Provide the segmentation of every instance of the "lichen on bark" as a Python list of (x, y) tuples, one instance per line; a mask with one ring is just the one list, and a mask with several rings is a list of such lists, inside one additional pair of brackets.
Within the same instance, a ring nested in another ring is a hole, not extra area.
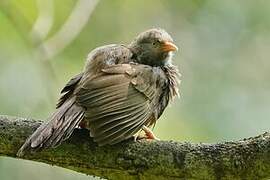
[[(145, 141), (135, 142), (131, 139), (113, 146), (108, 146), (100, 147), (92, 141), (87, 130), (83, 129), (76, 129), (71, 138), (56, 148), (45, 150), (41, 152), (27, 154), (24, 159), (42, 162), (74, 170), (75, 171), (110, 179), (209, 179), (265, 179), (270, 177), (270, 133), (265, 133), (258, 136), (236, 141), (213, 144), (209, 144), (201, 143), (197, 144), (186, 142), (162, 141)], [(0, 155), (12, 157), (16, 157), (16, 152), (30, 134), (40, 125), (42, 121), (5, 116), (0, 116)]]

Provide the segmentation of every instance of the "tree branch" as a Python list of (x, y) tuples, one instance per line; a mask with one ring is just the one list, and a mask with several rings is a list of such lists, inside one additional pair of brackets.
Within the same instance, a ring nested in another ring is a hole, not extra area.
[[(181, 178), (186, 179), (260, 179), (270, 177), (270, 133), (265, 133), (259, 136), (233, 142), (227, 142), (215, 144), (202, 144), (184, 143), (169, 141), (147, 142), (149, 141), (135, 142), (129, 140), (113, 146), (98, 147), (89, 136), (89, 132), (84, 129), (76, 129), (71, 138), (55, 149), (51, 149), (36, 153), (27, 155), (23, 158), (35, 161), (43, 162), (74, 170), (83, 173), (111, 179), (177, 179)], [(0, 155), (5, 156), (16, 157), (16, 152), (28, 136), (40, 125), (41, 121), (5, 116), (0, 116)]]

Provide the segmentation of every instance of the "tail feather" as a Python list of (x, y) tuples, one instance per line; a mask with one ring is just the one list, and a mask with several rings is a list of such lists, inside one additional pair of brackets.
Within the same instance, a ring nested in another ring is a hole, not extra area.
[(84, 116), (84, 109), (75, 103), (75, 97), (71, 97), (70, 99), (66, 100), (66, 102), (61, 105), (51, 116), (48, 121), (44, 123), (30, 136), (19, 150), (17, 156), (21, 157), (28, 151), (35, 151), (51, 147), (55, 147), (68, 138), (79, 124)]

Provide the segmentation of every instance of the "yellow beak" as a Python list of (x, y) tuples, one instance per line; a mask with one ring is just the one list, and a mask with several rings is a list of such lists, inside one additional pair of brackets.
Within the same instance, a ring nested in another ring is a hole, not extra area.
[(164, 52), (177, 51), (178, 49), (178, 47), (174, 44), (171, 42), (167, 42), (169, 41), (165, 42), (162, 44), (162, 51)]

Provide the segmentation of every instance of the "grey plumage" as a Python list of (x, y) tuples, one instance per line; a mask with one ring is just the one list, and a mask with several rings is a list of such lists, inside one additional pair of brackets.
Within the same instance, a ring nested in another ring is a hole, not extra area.
[(45, 148), (57, 146), (71, 135), (75, 127), (83, 122), (90, 131), (90, 136), (100, 145), (115, 144), (129, 138), (142, 129), (142, 126), (150, 126), (156, 123), (156, 121), (161, 115), (168, 104), (174, 97), (178, 95), (178, 72), (177, 67), (171, 64), (171, 53), (176, 47), (171, 43), (173, 39), (163, 30), (157, 29), (153, 29), (140, 34), (129, 46), (121, 45), (109, 45), (100, 47), (92, 51), (89, 55), (83, 72), (73, 77), (61, 91), (62, 94), (58, 102), (56, 111), (49, 117), (47, 122), (42, 125), (27, 139), (25, 143), (18, 152), (18, 156), (22, 156), (28, 150), (34, 151)]

